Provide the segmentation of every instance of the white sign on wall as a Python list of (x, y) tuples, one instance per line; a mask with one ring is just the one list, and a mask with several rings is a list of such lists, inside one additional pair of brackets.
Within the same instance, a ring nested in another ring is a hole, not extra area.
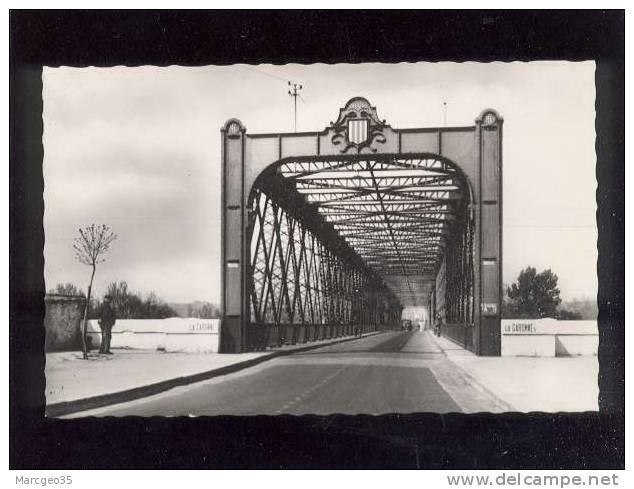
[(533, 334), (537, 332), (534, 322), (507, 322), (503, 324), (503, 334)]

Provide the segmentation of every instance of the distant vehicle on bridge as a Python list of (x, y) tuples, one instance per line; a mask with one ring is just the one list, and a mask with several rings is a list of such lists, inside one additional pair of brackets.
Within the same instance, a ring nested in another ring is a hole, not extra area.
[(407, 319), (403, 319), (401, 322), (401, 324), (402, 330), (407, 331), (412, 331), (413, 329), (413, 325), (411, 320)]

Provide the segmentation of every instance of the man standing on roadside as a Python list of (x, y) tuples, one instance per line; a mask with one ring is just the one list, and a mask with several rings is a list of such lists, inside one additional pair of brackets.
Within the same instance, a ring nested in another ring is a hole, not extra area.
[(112, 354), (110, 351), (111, 335), (112, 329), (116, 321), (116, 313), (112, 304), (110, 295), (105, 295), (101, 310), (101, 316), (99, 320), (99, 323), (101, 331), (101, 344), (99, 353), (108, 355)]

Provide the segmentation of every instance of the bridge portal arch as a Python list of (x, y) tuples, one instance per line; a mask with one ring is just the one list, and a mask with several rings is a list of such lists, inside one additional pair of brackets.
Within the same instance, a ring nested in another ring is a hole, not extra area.
[[(446, 325), (442, 333), (481, 355), (500, 355), (500, 338), (502, 231), (502, 118), (492, 109), (483, 110), (472, 126), (396, 129), (387, 124), (365, 98), (353, 97), (340, 110), (337, 120), (320, 132), (249, 134), (240, 120), (230, 119), (222, 128), (222, 294), (221, 351), (237, 352), (268, 344), (261, 337), (263, 326), (276, 328), (276, 340), (309, 340), (325, 335), (354, 334), (359, 327), (394, 327), (407, 300), (423, 301), (433, 316), (440, 313)], [(319, 264), (306, 268), (309, 252)], [(328, 313), (314, 314), (319, 309)]]

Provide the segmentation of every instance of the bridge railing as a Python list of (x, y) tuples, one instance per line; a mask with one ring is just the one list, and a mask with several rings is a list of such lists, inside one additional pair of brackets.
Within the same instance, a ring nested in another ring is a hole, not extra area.
[(468, 350), (473, 351), (474, 349), (474, 333), (475, 329), (473, 323), (446, 323), (441, 325), (441, 335), (453, 341)]
[(343, 324), (279, 324), (273, 323), (255, 324), (251, 323), (247, 326), (246, 337), (247, 351), (255, 351), (281, 347), (287, 345), (293, 345), (338, 338), (350, 337), (374, 331), (380, 330), (381, 326), (377, 325)]

